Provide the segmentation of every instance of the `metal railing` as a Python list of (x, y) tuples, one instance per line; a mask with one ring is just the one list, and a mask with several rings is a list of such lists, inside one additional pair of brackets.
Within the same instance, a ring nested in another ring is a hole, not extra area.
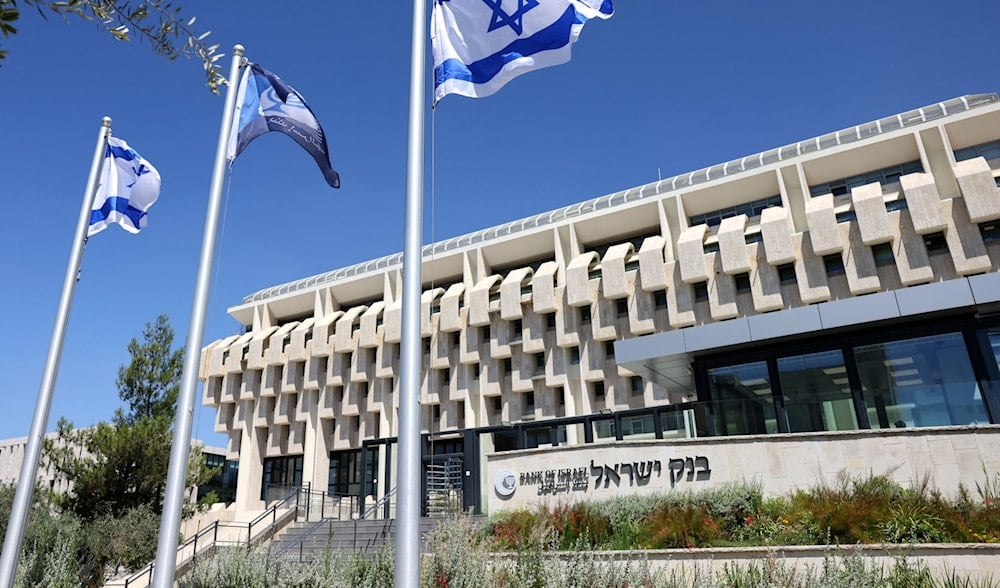
[[(299, 506), (299, 495), (304, 491), (300, 487), (273, 504), (257, 517), (247, 523), (223, 522), (216, 521), (198, 531), (178, 546), (177, 568), (181, 569), (193, 564), (197, 557), (214, 554), (219, 546), (244, 546), (251, 547), (273, 537), (278, 530), (298, 518)], [(125, 579), (124, 588), (144, 588), (150, 585), (155, 568), (154, 561)]]
[[(365, 522), (359, 519), (348, 521), (338, 521), (334, 519), (326, 519), (317, 521), (296, 535), (295, 539), (285, 544), (275, 552), (276, 557), (287, 559), (292, 552), (297, 551), (296, 558), (299, 563), (311, 561), (310, 557), (315, 554), (315, 549), (306, 545), (326, 526), (326, 544), (324, 551), (332, 549), (348, 549), (355, 552), (367, 553), (378, 548), (393, 537), (394, 519), (385, 519), (381, 521), (381, 526), (374, 533), (370, 523), (375, 521)], [(334, 527), (338, 522), (341, 526), (337, 528), (342, 532), (347, 529), (350, 534), (350, 539), (341, 538), (338, 543), (334, 542), (337, 531)], [(366, 529), (358, 529), (362, 525), (366, 525)]]
[(365, 520), (369, 519), (378, 512), (380, 508), (384, 508), (383, 518), (389, 519), (391, 506), (394, 504), (393, 499), (396, 497), (397, 487), (393, 487), (392, 489), (380, 498), (372, 505), (365, 509), (365, 511), (361, 514), (360, 519)]
[(355, 517), (360, 509), (360, 502), (358, 496), (351, 496), (329, 495), (325, 492), (308, 490), (304, 490), (299, 493), (298, 506), (301, 520), (309, 521), (336, 520), (349, 520)]

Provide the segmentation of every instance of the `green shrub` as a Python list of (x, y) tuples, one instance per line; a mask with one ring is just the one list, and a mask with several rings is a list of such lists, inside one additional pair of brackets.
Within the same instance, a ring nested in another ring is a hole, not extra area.
[(752, 523), (759, 515), (763, 501), (762, 485), (757, 481), (749, 483), (730, 483), (692, 496), (694, 503), (706, 504), (710, 515), (729, 533), (735, 533)]
[(466, 516), (456, 515), (442, 520), (428, 535), (425, 542), (426, 555), (421, 566), (422, 585), (440, 588), (447, 586), (453, 588), (485, 588), (492, 585), (494, 561), (488, 557), (490, 543), (482, 539)]
[(547, 510), (543, 506), (534, 510), (522, 509), (511, 511), (505, 511), (491, 517), (484, 530), (485, 536), (491, 538), (495, 545), (495, 549), (521, 551), (534, 547), (551, 540), (553, 531), (549, 526), (549, 519)]
[(678, 508), (663, 508), (652, 515), (648, 521), (650, 541), (646, 547), (653, 548), (688, 548), (712, 546), (723, 536), (720, 526), (711, 516), (706, 506), (685, 505)]
[(666, 495), (662, 494), (654, 495), (638, 495), (617, 497), (596, 503), (595, 508), (606, 516), (611, 526), (611, 535), (606, 546), (610, 549), (619, 550), (635, 549), (643, 545), (649, 544), (648, 528), (646, 522), (650, 515), (667, 502)]
[(928, 543), (943, 542), (947, 540), (947, 536), (943, 529), (945, 521), (928, 506), (923, 504), (912, 504), (902, 503), (890, 507), (889, 518), (878, 525), (882, 533), (882, 540), (891, 543)]
[(882, 532), (879, 525), (890, 518), (890, 509), (903, 493), (903, 489), (885, 476), (870, 475), (865, 478), (856, 479), (842, 478), (836, 486), (818, 486), (794, 493), (791, 499), (793, 507), (793, 522), (809, 530), (815, 543), (820, 544), (827, 540), (839, 544), (872, 543), (882, 541)]
[(557, 535), (559, 548), (563, 550), (574, 549), (591, 549), (603, 546), (610, 542), (611, 526), (609, 518), (593, 505), (586, 501), (558, 507), (551, 512), (550, 523)]

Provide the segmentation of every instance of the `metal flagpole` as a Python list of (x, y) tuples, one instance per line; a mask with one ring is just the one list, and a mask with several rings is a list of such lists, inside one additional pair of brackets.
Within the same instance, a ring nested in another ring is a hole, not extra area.
[(43, 439), (47, 422), (71, 305), (78, 279), (94, 195), (98, 185), (98, 177), (111, 127), (111, 117), (103, 117), (82, 202), (53, 331), (22, 465), (0, 560), (0, 587), (12, 588), (27, 519), (30, 509)]
[(165, 496), (152, 584), (153, 588), (172, 588), (174, 577), (182, 511), (185, 495), (186, 476), (197, 387), (197, 380), (215, 242), (225, 170), (227, 144), (234, 113), (238, 79), (245, 48), (241, 45), (235, 45), (217, 147), (204, 230), (201, 254), (191, 314), (191, 322), (186, 345), (181, 383), (175, 420)]
[(420, 543), (419, 526), (421, 488), (420, 483), (420, 460), (419, 399), (421, 356), (419, 311), (422, 284), (421, 280), (422, 210), (424, 172), (424, 141), (426, 5), (425, 0), (414, 0), (412, 31), (409, 119), (404, 240), (401, 351), (401, 371), (399, 409), (398, 489), (395, 582), (396, 588), (417, 588), (419, 584)]

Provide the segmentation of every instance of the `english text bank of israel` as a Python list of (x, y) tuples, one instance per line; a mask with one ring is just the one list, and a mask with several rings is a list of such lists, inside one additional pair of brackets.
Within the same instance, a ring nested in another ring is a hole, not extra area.
[[(760, 480), (766, 493), (782, 493), (845, 474), (884, 473), (905, 484), (926, 476), (947, 495), (1000, 469), (1000, 101), (996, 94), (964, 96), (425, 246), (423, 254), (421, 416), (424, 513), (453, 509), (488, 512), (546, 501), (592, 500), (619, 494), (680, 491), (745, 479)], [(352, 517), (375, 505), (375, 516), (393, 516), (396, 476), (401, 320), (401, 253), (272, 287), (249, 296), (229, 311), (246, 331), (205, 346), (201, 366), (205, 404), (217, 410), (216, 430), (227, 435), (230, 458), (240, 460), (236, 510), (258, 510), (273, 493), (304, 486)]]

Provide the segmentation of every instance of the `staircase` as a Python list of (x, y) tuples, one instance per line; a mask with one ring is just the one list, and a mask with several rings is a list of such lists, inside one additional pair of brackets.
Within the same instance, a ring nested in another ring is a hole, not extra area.
[[(314, 561), (328, 551), (341, 550), (369, 552), (376, 551), (386, 545), (394, 545), (396, 523), (394, 519), (352, 521), (324, 520), (312, 523), (308, 522), (296, 522), (286, 528), (271, 544), (271, 551), (287, 559), (302, 562)], [(422, 538), (435, 527), (439, 519), (426, 517), (419, 521), (419, 532)]]

